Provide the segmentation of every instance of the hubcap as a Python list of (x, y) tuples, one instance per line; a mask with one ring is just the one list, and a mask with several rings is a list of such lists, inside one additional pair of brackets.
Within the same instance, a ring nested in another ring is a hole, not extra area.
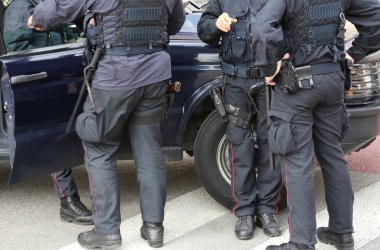
[(226, 139), (226, 135), (224, 135), (219, 142), (216, 153), (216, 161), (218, 170), (223, 179), (230, 185), (231, 185), (231, 169), (229, 159), (229, 155), (228, 144)]

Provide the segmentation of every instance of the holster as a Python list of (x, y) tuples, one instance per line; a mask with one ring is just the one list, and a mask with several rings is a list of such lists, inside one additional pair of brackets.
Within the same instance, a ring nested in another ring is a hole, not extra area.
[(212, 100), (213, 100), (215, 107), (219, 114), (223, 117), (226, 115), (226, 112), (222, 98), (218, 89), (216, 88), (211, 88), (209, 91)]
[(169, 109), (172, 104), (174, 100), (174, 94), (180, 92), (181, 88), (181, 83), (177, 81), (172, 82), (174, 81), (169, 80), (168, 88), (167, 89), (165, 105), (164, 110), (164, 119), (166, 119), (167, 118), (169, 113)]
[(298, 80), (299, 82), (299, 77), (292, 62), (291, 61), (286, 59), (282, 59), (281, 64), (280, 72), (277, 75), (274, 80), (280, 87), (283, 92), (286, 93), (298, 91), (299, 87)]
[(345, 80), (344, 84), (345, 90), (350, 90), (350, 89), (352, 85), (351, 69), (350, 68), (349, 62), (348, 60), (344, 60), (342, 63), (342, 70), (345, 75)]

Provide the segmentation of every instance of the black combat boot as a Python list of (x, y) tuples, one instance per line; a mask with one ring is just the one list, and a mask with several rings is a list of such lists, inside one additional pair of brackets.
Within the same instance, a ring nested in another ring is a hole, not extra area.
[(60, 217), (62, 221), (71, 222), (78, 224), (85, 225), (89, 225), (93, 224), (92, 219), (92, 212), (80, 201), (80, 197), (77, 195), (73, 195), (71, 196), (67, 196), (61, 199), (60, 216)]
[(266, 250), (315, 250), (315, 246), (313, 245), (310, 246), (306, 245), (299, 244), (292, 242), (287, 242), (289, 243), (284, 243), (280, 245), (271, 245), (266, 247)]
[(78, 242), (82, 247), (90, 249), (111, 249), (116, 248), (121, 246), (122, 239), (120, 234), (104, 234), (96, 233), (94, 229), (89, 231), (80, 233), (78, 236)]
[(254, 227), (255, 227), (253, 220), (253, 216), (249, 215), (247, 216), (239, 216), (237, 222), (235, 226), (235, 233), (238, 239), (244, 240), (251, 239), (253, 236)]
[(256, 215), (256, 226), (263, 229), (264, 234), (271, 237), (280, 236), (282, 232), (282, 228), (275, 214), (269, 213), (266, 213), (262, 214)]
[(141, 237), (146, 240), (147, 240), (150, 246), (154, 248), (162, 247), (163, 245), (163, 240), (164, 228), (162, 224), (163, 223), (158, 223), (143, 221), (143, 224), (141, 228)]
[(317, 237), (320, 242), (333, 245), (339, 250), (354, 250), (354, 239), (352, 233), (338, 234), (331, 231), (326, 227), (321, 227), (317, 229)]

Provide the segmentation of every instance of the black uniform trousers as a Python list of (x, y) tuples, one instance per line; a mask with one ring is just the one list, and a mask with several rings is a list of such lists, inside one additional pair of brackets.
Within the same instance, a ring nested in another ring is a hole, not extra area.
[[(121, 224), (119, 182), (117, 172), (117, 160), (116, 153), (121, 141), (126, 126), (128, 130), (128, 134), (132, 148), (137, 172), (137, 178), (140, 194), (140, 206), (143, 220), (151, 222), (162, 222), (164, 218), (164, 209), (166, 198), (166, 172), (162, 148), (162, 141), (161, 122), (163, 114), (168, 81), (163, 81), (131, 90), (119, 91), (102, 90), (93, 88), (92, 92), (97, 108), (104, 110), (99, 118), (98, 125), (102, 125), (103, 135), (100, 143), (93, 143), (83, 142), (85, 153), (85, 164), (88, 172), (93, 206), (93, 219), (96, 232), (102, 234), (111, 234), (120, 233), (120, 222)], [(91, 103), (87, 97), (84, 107), (84, 112), (93, 110)], [(160, 117), (154, 121), (150, 118), (160, 111)]]
[(266, 103), (265, 86), (262, 86), (253, 91), (253, 98), (256, 106), (260, 114), (257, 114), (252, 102), (248, 94), (249, 88), (253, 85), (257, 83), (256, 79), (233, 78), (227, 75), (225, 78), (225, 85), (224, 100), (226, 104), (230, 104), (243, 111), (254, 115), (253, 124), (256, 129), (258, 149), (255, 148), (255, 143), (252, 128), (245, 129), (236, 125), (230, 119), (227, 128), (227, 140), (229, 144), (229, 151), (231, 171), (231, 183), (232, 193), (235, 203), (233, 210), (236, 216), (250, 215), (277, 212), (276, 204), (279, 199), (279, 191), (281, 187), (281, 180), (280, 167), (276, 167), (274, 171), (269, 167), (269, 157), (267, 137)]
[(61, 199), (67, 196), (78, 195), (78, 191), (72, 175), (72, 170), (70, 169), (65, 169), (51, 174), (53, 180), (54, 186), (54, 188), (57, 194), (60, 198)]
[(288, 216), (290, 236), (290, 241), (301, 244), (312, 245), (316, 244), (316, 230), (313, 157), (314, 151), (320, 164), (324, 181), (326, 202), (329, 215), (329, 228), (336, 233), (349, 233), (353, 231), (352, 219), (353, 207), (353, 194), (348, 166), (341, 146), (343, 135), (348, 127), (348, 117), (344, 102), (344, 76), (342, 72), (335, 72), (327, 74), (313, 75), (314, 86), (308, 89), (304, 88), (292, 94), (283, 94), (277, 86), (273, 92), (272, 104), (270, 114), (274, 122), (269, 129), (269, 137), (271, 148), (281, 155), (283, 180), (285, 180), (288, 194)]

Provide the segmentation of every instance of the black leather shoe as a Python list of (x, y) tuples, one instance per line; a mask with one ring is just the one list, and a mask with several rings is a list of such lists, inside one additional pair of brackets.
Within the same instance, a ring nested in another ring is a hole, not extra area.
[(61, 220), (67, 222), (72, 222), (78, 224), (85, 225), (89, 225), (93, 224), (92, 219), (92, 213), (80, 200), (79, 196), (77, 195), (73, 195), (71, 196), (67, 196), (62, 199), (61, 198), (60, 216)]
[(287, 242), (289, 243), (284, 243), (280, 245), (276, 246), (277, 245), (271, 245), (266, 247), (266, 250), (315, 250), (315, 246), (313, 245), (310, 246), (306, 245), (299, 244), (292, 242)]
[(164, 228), (162, 224), (163, 223), (156, 223), (143, 221), (143, 224), (141, 228), (141, 237), (146, 240), (147, 240), (149, 245), (154, 248), (162, 247), (163, 245), (163, 240)]
[(245, 240), (250, 239), (253, 237), (253, 233), (255, 226), (253, 220), (253, 216), (249, 216), (239, 216), (237, 222), (235, 226), (235, 233), (238, 239)]
[(267, 213), (262, 214), (256, 215), (256, 224), (258, 227), (263, 229), (264, 234), (271, 237), (280, 236), (282, 232), (282, 228), (275, 214)]
[(107, 234), (105, 235), (96, 233), (94, 230), (90, 230), (92, 231), (83, 232), (78, 235), (78, 243), (83, 247), (90, 249), (111, 249), (116, 248), (121, 246), (122, 239), (120, 234)]
[(317, 229), (317, 237), (320, 242), (333, 245), (339, 250), (354, 250), (354, 239), (352, 233), (340, 234), (335, 233), (331, 231), (326, 227), (321, 227)]

